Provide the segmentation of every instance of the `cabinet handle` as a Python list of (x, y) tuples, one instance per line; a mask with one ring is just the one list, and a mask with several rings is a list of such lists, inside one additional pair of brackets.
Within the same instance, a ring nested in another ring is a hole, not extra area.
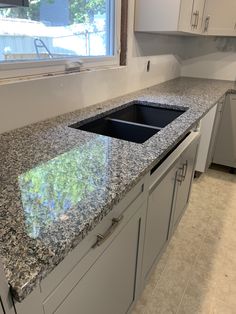
[(195, 28), (199, 27), (198, 26), (199, 20), (199, 11), (196, 11), (196, 24)]
[(99, 234), (97, 234), (97, 239), (95, 243), (92, 247), (93, 248), (95, 248), (103, 244), (112, 234), (121, 222), (123, 220), (124, 216), (125, 215), (121, 215), (121, 216), (117, 218), (113, 218), (112, 220), (112, 224), (111, 225), (108, 229), (103, 235)]
[(197, 19), (197, 13), (198, 11), (195, 12), (194, 11), (192, 15), (194, 19), (194, 20), (192, 24), (192, 27), (195, 28), (196, 28), (197, 24), (196, 25)]
[(176, 174), (176, 180), (179, 184), (180, 186), (182, 184), (183, 180), (183, 172), (184, 168), (182, 167), (180, 168), (179, 168)]
[(188, 160), (186, 160), (185, 164), (183, 166), (183, 182), (185, 180), (188, 168)]
[(207, 16), (205, 20), (204, 31), (205, 32), (207, 32), (209, 27), (210, 17), (211, 16)]
[(188, 160), (186, 160), (186, 161), (181, 168), (178, 169), (176, 177), (176, 181), (181, 185), (182, 183), (185, 179), (187, 174), (188, 166)]

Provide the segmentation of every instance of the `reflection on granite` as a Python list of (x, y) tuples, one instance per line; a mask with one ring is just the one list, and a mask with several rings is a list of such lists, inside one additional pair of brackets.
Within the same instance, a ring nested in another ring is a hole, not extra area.
[[(27, 234), (32, 238), (36, 238), (40, 236), (41, 228), (49, 228), (56, 221), (63, 221), (69, 219), (68, 211), (76, 208), (78, 203), (84, 202), (88, 196), (92, 194), (96, 198), (96, 186), (102, 186), (106, 181), (105, 166), (108, 150), (107, 142), (110, 140), (103, 137), (98, 137), (77, 148), (73, 149), (19, 176), (19, 184), (21, 195), (22, 206), (24, 211)], [(90, 155), (93, 159), (91, 164)]]
[[(233, 82), (185, 78), (179, 78), (153, 87), (45, 121), (6, 133), (0, 135), (0, 255), (5, 268), (6, 276), (16, 299), (21, 302), (45, 276), (57, 266), (67, 255), (112, 209), (158, 161), (165, 156), (204, 115), (216, 103), (224, 100), (225, 92), (235, 90)], [(158, 103), (162, 106), (183, 107), (188, 110), (143, 144), (137, 144), (73, 129), (67, 126), (85, 119), (91, 120), (97, 115), (102, 116), (108, 111), (113, 111), (133, 100)]]

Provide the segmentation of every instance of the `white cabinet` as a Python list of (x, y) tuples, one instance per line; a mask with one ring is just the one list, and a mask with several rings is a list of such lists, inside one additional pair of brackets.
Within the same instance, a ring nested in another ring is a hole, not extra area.
[[(93, 313), (100, 314), (108, 314), (112, 313), (117, 314), (126, 313), (132, 305), (136, 296), (139, 292), (141, 284), (141, 271), (142, 251), (145, 226), (147, 199), (147, 194), (144, 189), (143, 179), (115, 207), (96, 227), (65, 259), (61, 264), (40, 283), (40, 288), (41, 292), (38, 301), (44, 314), (63, 314), (67, 313), (74, 314), (89, 314)], [(16, 303), (17, 314), (26, 314), (26, 307), (29, 308), (29, 304), (27, 304), (27, 299), (20, 304)]]
[(224, 105), (220, 123), (216, 138), (215, 148), (214, 152), (213, 161), (214, 163), (236, 168), (236, 95), (227, 95), (226, 101)]
[(136, 0), (135, 19), (135, 31), (144, 32), (158, 32), (175, 33), (179, 32), (190, 33), (201, 33), (201, 28), (203, 13), (205, 0), (146, 0), (148, 1), (140, 0)]
[[(202, 32), (202, 23), (204, 11), (205, 5), (205, 1), (208, 1), (206, 0), (194, 0), (193, 5), (192, 20), (191, 24), (193, 25), (193, 32), (199, 34)], [(184, 0), (187, 1), (189, 0)]]
[(217, 0), (206, 0), (204, 16), (202, 28), (203, 30), (203, 34), (208, 35), (215, 35), (222, 36), (220, 35), (229, 36), (236, 36), (236, 0), (223, 0), (225, 1)]
[(205, 172), (208, 168), (211, 162), (211, 147), (213, 139), (213, 131), (216, 117), (217, 109), (217, 105), (215, 105), (203, 118), (200, 123), (200, 131), (201, 137), (198, 152), (195, 170), (201, 173)]
[(155, 172), (150, 172), (150, 180), (151, 182), (149, 192), (144, 245), (143, 262), (143, 267), (142, 271), (143, 281), (145, 282), (155, 265), (174, 231), (188, 204), (194, 169), (199, 139), (199, 134), (194, 132), (189, 135)]
[(176, 189), (172, 221), (172, 229), (175, 229), (185, 210), (188, 204), (190, 193), (191, 185), (194, 173), (196, 157), (197, 153), (198, 144), (199, 142), (195, 140), (189, 146), (182, 154), (180, 160), (180, 166), (176, 173)]
[(138, 244), (140, 228), (140, 222), (142, 215), (140, 210), (124, 227), (119, 234), (99, 258), (96, 262), (83, 277), (58, 308), (55, 312), (55, 314), (63, 314), (67, 313), (74, 314), (89, 314), (93, 313), (100, 314), (116, 314), (127, 313), (134, 300), (135, 292), (135, 285), (136, 269), (138, 253)]
[(172, 206), (174, 195), (175, 181), (177, 168), (176, 163), (162, 178), (157, 180), (150, 189), (149, 193), (146, 226), (145, 241), (143, 263), (143, 271), (145, 278), (151, 269), (153, 264), (162, 251), (168, 239), (168, 233), (169, 229)]
[(40, 284), (22, 303), (15, 303), (16, 313), (21, 314), (35, 313), (40, 314), (89, 314), (93, 313), (100, 314), (124, 314), (130, 312), (134, 303), (137, 299), (151, 270), (160, 257), (185, 209), (188, 202), (199, 136), (198, 132), (191, 132), (167, 155), (165, 159), (156, 164), (152, 169), (109, 213), (85, 238)]
[(135, 21), (135, 31), (142, 32), (151, 32), (177, 34), (185, 33), (194, 34), (222, 36), (236, 36), (236, 0), (227, 0), (223, 1), (219, 0), (144, 0), (136, 0)]

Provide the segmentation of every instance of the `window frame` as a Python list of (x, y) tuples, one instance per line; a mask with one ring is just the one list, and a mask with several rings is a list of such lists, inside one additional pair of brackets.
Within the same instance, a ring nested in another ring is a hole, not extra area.
[[(60, 74), (67, 73), (66, 69), (66, 65), (69, 63), (78, 62), (82, 62), (81, 70), (91, 69), (92, 71), (93, 68), (119, 66), (120, 64), (120, 55), (121, 21), (121, 0), (114, 0), (112, 10), (110, 10), (109, 19), (114, 21), (113, 27), (109, 33), (110, 37), (110, 40), (113, 40), (113, 45), (112, 49), (114, 54), (113, 56), (95, 56), (87, 57), (71, 56), (61, 58), (36, 60), (6, 61), (0, 62), (0, 79), (6, 79), (30, 76), (47, 75)], [(69, 72), (73, 72), (73, 68), (71, 68)], [(74, 71), (78, 71), (77, 69)]]

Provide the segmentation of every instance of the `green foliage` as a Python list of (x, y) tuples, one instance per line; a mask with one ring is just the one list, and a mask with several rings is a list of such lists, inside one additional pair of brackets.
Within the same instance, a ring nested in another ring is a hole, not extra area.
[(104, 170), (106, 163), (106, 148), (107, 144), (106, 139), (98, 138), (80, 147), (65, 153), (23, 174), (19, 178), (19, 185), (21, 192), (22, 203), (24, 209), (26, 226), (29, 236), (36, 238), (40, 233), (41, 228), (48, 227), (72, 210), (76, 209), (81, 203), (86, 202), (86, 199), (94, 193), (101, 187), (105, 178)]
[(74, 23), (93, 23), (94, 19), (94, 15), (99, 13), (101, 14), (105, 13), (106, 7), (106, 0), (70, 0), (70, 4), (71, 22)]
[[(77, 23), (93, 23), (95, 15), (99, 13), (101, 14), (105, 13), (106, 7), (106, 0), (68, 0), (69, 9), (70, 13), (70, 21), (72, 24)], [(1, 10), (1, 15), (5, 17), (16, 18), (28, 19), (36, 21), (39, 21), (40, 17), (40, 4), (44, 2), (52, 3), (56, 0), (30, 0), (29, 2), (30, 4), (28, 8), (18, 7), (20, 8), (10, 8)]]

